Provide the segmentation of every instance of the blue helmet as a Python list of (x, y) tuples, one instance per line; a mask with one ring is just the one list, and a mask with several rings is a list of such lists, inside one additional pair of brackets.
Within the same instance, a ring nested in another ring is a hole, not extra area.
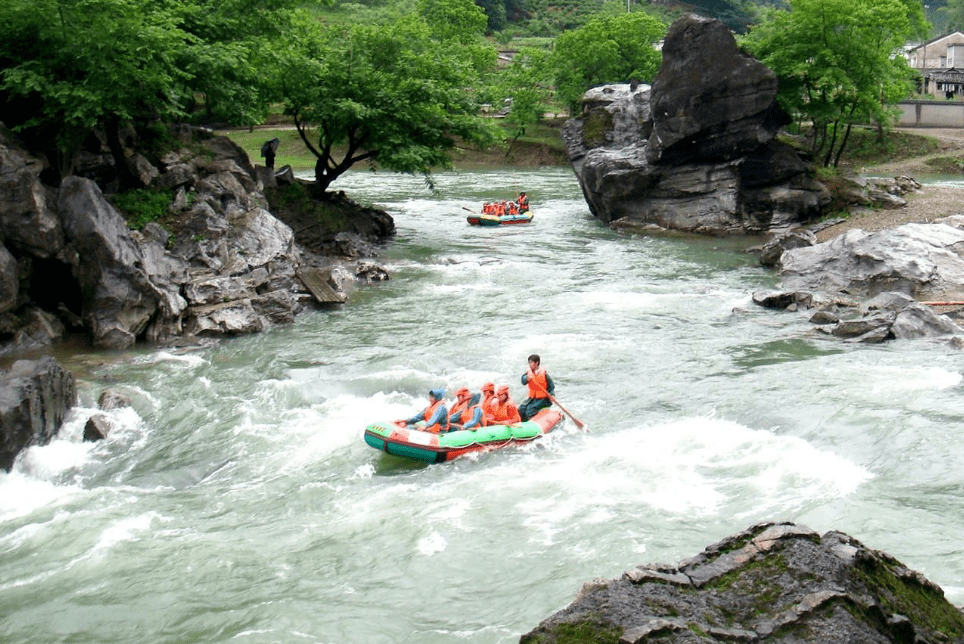
[(429, 391), (430, 396), (431, 396), (437, 400), (444, 398), (445, 392), (444, 388), (436, 388)]

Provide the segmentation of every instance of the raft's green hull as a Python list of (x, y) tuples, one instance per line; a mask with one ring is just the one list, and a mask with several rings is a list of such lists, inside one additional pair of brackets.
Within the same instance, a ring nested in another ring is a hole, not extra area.
[(514, 425), (494, 425), (473, 430), (463, 430), (440, 434), (435, 434), (389, 423), (375, 423), (367, 427), (364, 433), (366, 443), (376, 449), (397, 456), (434, 463), (445, 462), (467, 453), (504, 447), (513, 443), (530, 441), (550, 431), (563, 420), (561, 413), (552, 409), (543, 409), (530, 420)]

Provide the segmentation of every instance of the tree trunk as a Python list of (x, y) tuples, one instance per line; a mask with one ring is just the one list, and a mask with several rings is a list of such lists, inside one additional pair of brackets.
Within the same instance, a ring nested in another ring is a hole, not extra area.
[(140, 188), (145, 187), (134, 168), (133, 163), (124, 150), (120, 137), (120, 131), (121, 123), (119, 119), (111, 118), (105, 126), (105, 132), (109, 149), (112, 155), (122, 190)]

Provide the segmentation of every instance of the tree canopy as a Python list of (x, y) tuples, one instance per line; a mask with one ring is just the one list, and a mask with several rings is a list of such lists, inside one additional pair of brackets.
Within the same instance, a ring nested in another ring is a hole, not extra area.
[(278, 91), (306, 146), (317, 158), (315, 169), (316, 189), (321, 192), (355, 164), (362, 162), (400, 172), (430, 174), (433, 169), (451, 167), (447, 153), (458, 144), (490, 144), (495, 140), (491, 125), (478, 117), (479, 107), (474, 91), (483, 72), (495, 64), (496, 51), (481, 38), (486, 22), (485, 14), (469, 0), (420, 0), (418, 10), (382, 24), (323, 25), (312, 19), (301, 19), (289, 35), (289, 46), (277, 55)]
[(871, 120), (887, 127), (895, 120), (894, 104), (908, 93), (912, 73), (899, 50), (909, 38), (924, 32), (923, 6), (914, 0), (790, 0), (790, 11), (775, 11), (743, 39), (743, 45), (779, 76), (779, 102), (796, 119), (813, 123), (811, 148), (826, 166), (837, 165), (853, 125)]
[(562, 34), (556, 39), (553, 56), (557, 97), (572, 110), (577, 108), (585, 91), (593, 86), (636, 79), (642, 82), (651, 82), (660, 67), (661, 55), (655, 46), (666, 33), (666, 25), (654, 17), (642, 12), (597, 17), (582, 27)]
[(936, 15), (942, 26), (944, 31), (964, 31), (964, 0), (947, 0), (946, 5), (936, 9)]
[(200, 96), (206, 102), (209, 113), (233, 123), (256, 123), (263, 117), (265, 104), (259, 90), (254, 61), (261, 43), (283, 14), (284, 2), (253, 0), (36, 0), (0, 3), (0, 113), (4, 122), (47, 153), (62, 175), (70, 174), (82, 139), (91, 128), (103, 128), (110, 138), (120, 123), (179, 119)]

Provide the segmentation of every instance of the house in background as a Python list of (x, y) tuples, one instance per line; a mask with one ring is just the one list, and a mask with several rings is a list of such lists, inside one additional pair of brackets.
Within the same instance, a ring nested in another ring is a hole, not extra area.
[(921, 73), (922, 79), (919, 89), (922, 94), (929, 94), (940, 99), (964, 98), (964, 32), (955, 31), (910, 48), (907, 53), (909, 65)]

